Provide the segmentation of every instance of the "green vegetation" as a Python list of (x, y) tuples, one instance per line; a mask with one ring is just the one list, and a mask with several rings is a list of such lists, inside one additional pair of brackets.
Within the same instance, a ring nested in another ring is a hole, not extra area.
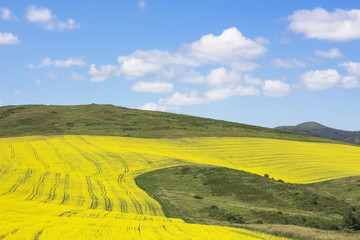
[(281, 126), (274, 129), (279, 129), (293, 132), (298, 133), (302, 133), (311, 135), (332, 140), (344, 142), (357, 145), (360, 145), (360, 131), (346, 131), (327, 127), (318, 123), (314, 122), (307, 122), (294, 126)]
[(293, 133), (286, 131), (272, 129), (230, 122), (170, 113), (138, 110), (108, 105), (100, 105), (92, 104), (90, 105), (63, 106), (28, 105), (22, 106), (12, 106), (0, 107), (0, 137), (24, 136), (35, 135), (62, 135), (66, 134), (81, 135), (100, 135), (134, 137), (159, 138), (166, 137), (170, 138), (175, 137), (208, 137), (215, 136), (219, 137), (223, 136), (232, 137), (260, 137), (293, 140), (306, 141), (332, 142), (328, 140), (303, 134)]
[[(310, 228), (328, 230), (355, 229), (358, 214), (356, 210), (360, 202), (353, 202), (350, 197), (349, 201), (345, 201), (348, 195), (336, 196), (335, 188), (331, 188), (332, 182), (347, 181), (339, 179), (322, 183), (311, 184), (307, 185), (286, 183), (279, 179), (275, 180), (268, 176), (262, 176), (232, 169), (209, 166), (192, 165), (162, 169), (147, 173), (136, 178), (136, 183), (147, 192), (159, 199), (168, 217), (183, 218), (185, 221), (206, 224), (230, 225), (245, 224), (249, 226), (263, 224), (295, 225)], [(328, 192), (324, 184), (334, 192)], [(340, 189), (343, 187), (337, 184), (336, 188)], [(356, 178), (360, 181), (360, 177)]]

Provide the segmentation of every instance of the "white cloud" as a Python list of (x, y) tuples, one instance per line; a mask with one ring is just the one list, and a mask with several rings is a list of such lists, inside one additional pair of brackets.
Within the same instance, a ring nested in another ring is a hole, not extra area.
[(234, 70), (228, 70), (223, 67), (215, 69), (214, 69), (207, 75), (206, 80), (206, 81), (209, 85), (216, 86), (226, 85), (239, 83), (241, 80), (241, 74)]
[(273, 65), (278, 68), (301, 68), (306, 66), (306, 63), (295, 59), (294, 58), (290, 59), (282, 59), (276, 58), (278, 59), (273, 59), (272, 62)]
[(343, 55), (340, 50), (336, 48), (332, 48), (332, 49), (326, 51), (320, 50), (315, 50), (315, 54), (320, 57), (332, 59), (339, 58), (343, 58)]
[(38, 79), (34, 81), (34, 84), (41, 84), (41, 80)]
[(353, 61), (349, 61), (339, 64), (340, 67), (345, 68), (350, 75), (356, 76), (360, 77), (360, 63), (352, 62)]
[(155, 93), (168, 93), (173, 91), (173, 84), (165, 82), (158, 81), (152, 82), (146, 82), (140, 81), (133, 85), (131, 88), (134, 91), (140, 92)]
[(284, 97), (288, 95), (291, 91), (291, 89), (289, 85), (279, 80), (265, 80), (262, 88), (264, 95), (270, 97), (276, 97), (276, 98), (280, 97)]
[(166, 76), (170, 77), (174, 74), (170, 74), (173, 67), (180, 66), (198, 66), (199, 64), (193, 60), (179, 54), (172, 54), (166, 51), (161, 51), (156, 49), (147, 51), (138, 50), (128, 56), (118, 56), (118, 62), (120, 65), (121, 72), (129, 78), (141, 77), (153, 74), (161, 74), (166, 77)]
[(16, 17), (9, 9), (5, 8), (0, 8), (0, 17), (2, 20), (11, 21), (9, 20), (14, 20), (18, 19)]
[(357, 78), (353, 76), (346, 76), (341, 79), (341, 85), (342, 87), (347, 89), (354, 88), (360, 88), (360, 80)]
[(85, 64), (84, 60), (78, 59), (69, 58), (65, 60), (52, 60), (48, 57), (45, 57), (40, 64), (40, 67), (45, 67), (52, 66), (66, 68), (66, 67), (79, 66), (84, 66)]
[(159, 100), (159, 104), (162, 106), (187, 106), (203, 104), (208, 103), (208, 100), (204, 98), (199, 97), (196, 91), (194, 91), (190, 93), (184, 93), (184, 94), (176, 92), (171, 96), (167, 98), (161, 99)]
[(346, 41), (356, 39), (360, 39), (360, 10), (356, 9), (348, 10), (336, 9), (332, 12), (328, 12), (328, 11), (322, 8), (316, 8), (312, 10), (299, 10), (295, 11), (292, 15), (287, 18), (290, 22), (288, 28), (296, 33), (303, 33), (306, 38), (310, 38), (323, 39), (331, 41)]
[(250, 75), (246, 74), (245, 76), (244, 74), (243, 80), (244, 78), (244, 82), (250, 85), (262, 85), (263, 83), (263, 81), (259, 78), (255, 78)]
[(11, 33), (1, 33), (0, 31), (0, 45), (14, 44), (18, 44), (19, 42), (18, 37), (16, 36)]
[(209, 101), (208, 103), (215, 101), (224, 100), (230, 97), (237, 96), (256, 96), (260, 94), (259, 90), (252, 86), (248, 87), (240, 86), (235, 86), (237, 87), (220, 88), (212, 90), (206, 92), (205, 95)]
[(114, 76), (118, 76), (120, 75), (120, 71), (118, 66), (112, 65), (101, 65), (99, 70), (96, 68), (95, 64), (91, 64), (88, 74), (92, 76), (90, 80), (92, 82), (101, 82)]
[(245, 61), (238, 62), (240, 61), (236, 61), (229, 64), (229, 65), (231, 68), (236, 70), (240, 72), (250, 72), (255, 70), (260, 67), (259, 66), (259, 65), (253, 62), (247, 61), (243, 62)]
[(64, 22), (65, 21), (60, 21), (56, 15), (52, 14), (51, 10), (47, 8), (42, 7), (30, 6), (27, 10), (26, 17), (29, 22), (36, 23), (40, 23), (42, 27), (46, 30), (70, 30), (81, 27), (79, 26), (81, 25), (77, 23), (71, 18), (70, 18)]
[(256, 58), (263, 55), (267, 50), (264, 44), (258, 43), (254, 41), (243, 36), (237, 28), (233, 27), (223, 31), (221, 35), (215, 37), (213, 34), (209, 34), (202, 37), (199, 40), (187, 45), (188, 54), (202, 61), (206, 62), (210, 62), (223, 64), (227, 64), (232, 62), (241, 60), (246, 59), (251, 59)]
[(145, 9), (146, 7), (146, 2), (144, 0), (140, 0), (138, 3), (138, 8), (141, 9)]
[(175, 110), (179, 109), (175, 107), (161, 106), (154, 103), (149, 102), (142, 106), (137, 109), (139, 109), (143, 110), (156, 111), (165, 111), (171, 110)]
[(82, 75), (76, 72), (73, 72), (70, 77), (73, 81), (80, 81), (84, 79), (86, 78)]
[(301, 75), (300, 78), (302, 82), (308, 89), (313, 91), (316, 90), (325, 90), (338, 85), (341, 82), (342, 78), (338, 72), (336, 70), (332, 69), (325, 69), (327, 70), (308, 71)]
[(52, 78), (53, 79), (57, 78), (57, 75), (52, 71), (48, 73), (47, 73), (45, 77), (48, 78)]
[(0, 99), (0, 105), (3, 105), (5, 103), (4, 100)]
[(192, 83), (197, 84), (204, 83), (205, 81), (205, 77), (203, 75), (196, 71), (192, 69), (190, 71), (186, 72), (179, 77), (179, 81), (183, 83)]

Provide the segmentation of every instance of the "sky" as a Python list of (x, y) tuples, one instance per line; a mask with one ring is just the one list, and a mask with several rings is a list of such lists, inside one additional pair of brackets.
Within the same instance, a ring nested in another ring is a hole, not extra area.
[(178, 0), (58, 1), (0, 0), (0, 106), (27, 104), (66, 105), (89, 104), (109, 104), (131, 108), (179, 113), (268, 127), (298, 124), (307, 121), (315, 121), (330, 127), (354, 131), (360, 129), (360, 5), (358, 0), (337, 1), (329, 0), (296, 1), (278, 0), (212, 0)]

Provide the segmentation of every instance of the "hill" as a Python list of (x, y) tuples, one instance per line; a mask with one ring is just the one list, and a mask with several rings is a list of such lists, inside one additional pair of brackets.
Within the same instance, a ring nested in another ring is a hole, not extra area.
[(274, 128), (293, 132), (298, 133), (303, 133), (319, 137), (348, 143), (358, 145), (360, 145), (360, 131), (347, 131), (331, 128), (320, 124), (315, 122), (306, 122), (295, 126), (282, 126)]
[(231, 122), (211, 119), (171, 113), (139, 110), (109, 105), (100, 105), (93, 104), (89, 105), (63, 106), (28, 105), (18, 106), (6, 106), (0, 108), (0, 137), (39, 135), (93, 135), (134, 137), (157, 138), (192, 137), (260, 137), (291, 140), (325, 142), (332, 142), (325, 139), (298, 133)]

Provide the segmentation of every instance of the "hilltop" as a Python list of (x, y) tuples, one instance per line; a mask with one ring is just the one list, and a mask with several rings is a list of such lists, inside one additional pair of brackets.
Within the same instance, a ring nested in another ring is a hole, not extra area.
[(89, 105), (57, 106), (59, 105), (36, 105), (6, 106), (0, 108), (0, 137), (39, 135), (98, 135), (151, 138), (205, 137), (260, 137), (293, 140), (304, 141), (331, 142), (325, 139), (298, 133), (231, 122), (171, 113), (132, 109), (110, 105), (102, 105), (93, 104)]
[(319, 137), (348, 143), (358, 145), (360, 145), (360, 131), (348, 131), (331, 128), (320, 124), (316, 122), (305, 122), (295, 126), (282, 126), (274, 128), (293, 132), (298, 133), (303, 133)]

